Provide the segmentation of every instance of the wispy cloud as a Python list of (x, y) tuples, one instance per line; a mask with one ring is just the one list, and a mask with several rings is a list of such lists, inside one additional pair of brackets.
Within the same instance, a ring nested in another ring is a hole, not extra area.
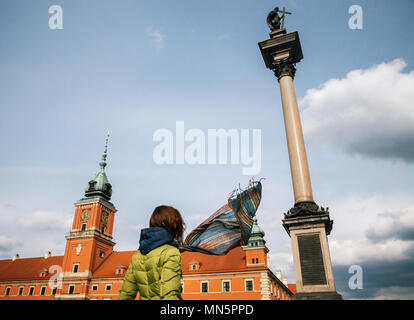
[(36, 212), (25, 214), (21, 214), (16, 217), (16, 226), (23, 228), (40, 231), (45, 230), (59, 230), (68, 231), (71, 225), (73, 214), (62, 213), (53, 211), (34, 211)]
[(14, 248), (21, 245), (22, 241), (19, 240), (8, 236), (2, 235), (0, 235), (0, 251), (9, 251)]
[(147, 35), (150, 36), (157, 52), (157, 53), (161, 51), (165, 46), (165, 41), (166, 35), (160, 32), (159, 29), (156, 28), (152, 26), (148, 26), (146, 30)]

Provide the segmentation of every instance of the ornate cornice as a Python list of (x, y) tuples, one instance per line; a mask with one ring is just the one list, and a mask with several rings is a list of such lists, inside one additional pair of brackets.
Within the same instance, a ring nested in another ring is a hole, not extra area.
[(92, 238), (96, 239), (108, 244), (108, 245), (113, 246), (116, 244), (112, 241), (113, 239), (110, 235), (104, 234), (95, 228), (91, 228), (85, 231), (78, 231), (80, 230), (71, 231), (69, 235), (65, 236), (66, 240), (81, 239)]
[(307, 224), (321, 224), (325, 226), (326, 232), (328, 236), (332, 230), (333, 222), (329, 216), (329, 208), (324, 208), (319, 206), (315, 203), (311, 201), (307, 202), (302, 202), (296, 203), (294, 207), (289, 210), (284, 214), (283, 225), (288, 234), (290, 235), (290, 229), (297, 226)]

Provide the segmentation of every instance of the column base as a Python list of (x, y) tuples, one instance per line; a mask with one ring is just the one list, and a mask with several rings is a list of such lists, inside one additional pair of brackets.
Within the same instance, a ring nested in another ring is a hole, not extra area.
[(291, 238), (293, 258), (297, 288), (297, 293), (291, 298), (295, 300), (337, 300), (342, 298), (336, 291), (327, 237), (331, 230), (333, 222), (330, 218), (328, 208), (323, 208), (310, 201), (298, 203), (286, 213), (282, 224)]
[(293, 300), (343, 300), (341, 295), (339, 294), (335, 291), (331, 292), (317, 292), (301, 293), (297, 293), (290, 298)]

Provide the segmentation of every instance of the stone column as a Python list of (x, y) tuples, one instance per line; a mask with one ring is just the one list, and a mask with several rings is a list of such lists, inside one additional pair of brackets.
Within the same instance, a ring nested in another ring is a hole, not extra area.
[(295, 68), (293, 64), (286, 62), (277, 67), (275, 71), (275, 74), (278, 78), (279, 83), (284, 117), (284, 121), (288, 148), (294, 196), (295, 203), (313, 201), (313, 197), (310, 177), (302, 129), (296, 96), (293, 82), (293, 78), (295, 73)]

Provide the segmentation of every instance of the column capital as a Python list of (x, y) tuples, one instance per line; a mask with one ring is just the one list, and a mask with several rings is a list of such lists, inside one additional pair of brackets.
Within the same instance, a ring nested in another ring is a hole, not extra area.
[(292, 61), (288, 60), (279, 63), (275, 65), (273, 70), (276, 77), (277, 77), (278, 81), (284, 76), (289, 76), (293, 78), (294, 78), (296, 71), (295, 65)]

